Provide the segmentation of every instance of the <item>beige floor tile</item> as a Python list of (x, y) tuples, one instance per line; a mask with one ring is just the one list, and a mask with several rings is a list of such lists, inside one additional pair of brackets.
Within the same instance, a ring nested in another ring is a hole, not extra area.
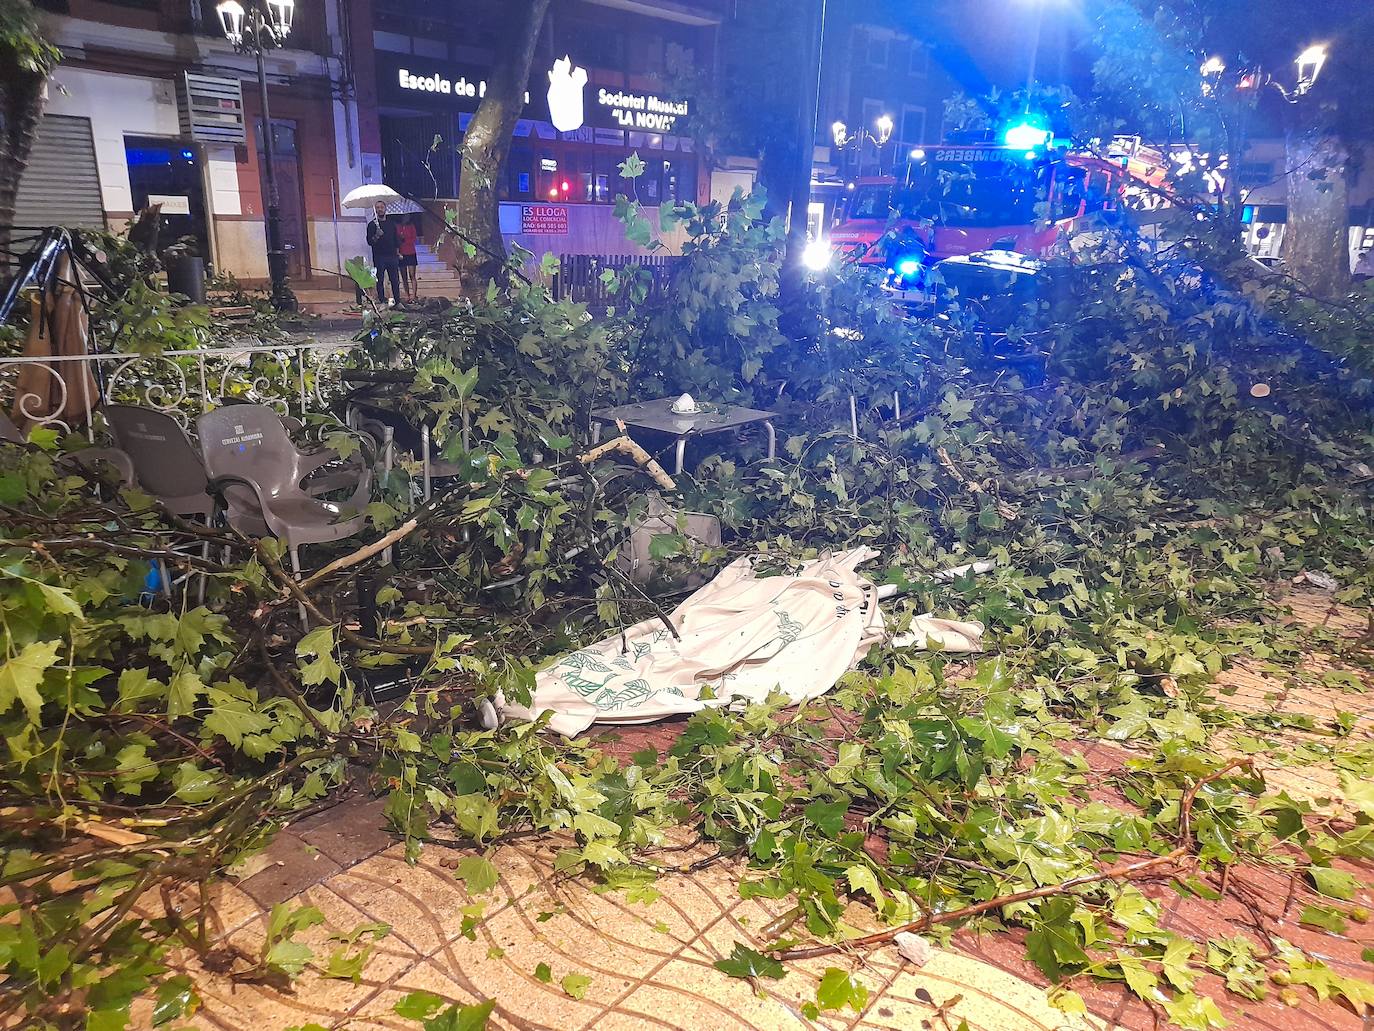
[(423, 857), (417, 865), (411, 865), (387, 852), (331, 877), (324, 885), (334, 892), (348, 899), (370, 918), (391, 924), (393, 937), (421, 954), (428, 955), (460, 932), (465, 909), (478, 901), (484, 901), (489, 909), (505, 900), (494, 892), (477, 900), (470, 898), (454, 874)]
[[(617, 1004), (614, 1011), (623, 1018), (653, 1020), (647, 1027), (666, 1027), (691, 1031), (708, 1028), (723, 1031), (798, 1031), (809, 1028), (843, 1026), (837, 1023), (806, 1021), (788, 996), (802, 995), (800, 985), (794, 990), (780, 990), (781, 982), (768, 982), (761, 995), (754, 992), (749, 983), (696, 964), (675, 961), (657, 971), (652, 983), (640, 986)], [(633, 1027), (633, 1022), (608, 1026)], [(596, 1031), (606, 1025), (598, 1023)]]
[(1043, 989), (1012, 974), (950, 950), (940, 950), (923, 968), (904, 967), (863, 1017), (866, 1024), (893, 1029), (919, 1028), (922, 1019), (929, 1019), (937, 1007), (947, 1004), (955, 995), (963, 997), (945, 1010), (952, 1025), (966, 1019), (973, 1031), (1061, 1031), (1101, 1027), (1099, 1023), (1071, 1016), (1050, 1005)]

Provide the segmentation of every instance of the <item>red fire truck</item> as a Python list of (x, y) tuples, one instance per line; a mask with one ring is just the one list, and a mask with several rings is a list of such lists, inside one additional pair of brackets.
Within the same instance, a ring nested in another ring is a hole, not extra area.
[(904, 176), (861, 179), (855, 183), (843, 217), (828, 235), (836, 250), (864, 264), (889, 264), (918, 251), (927, 262), (989, 250), (1010, 250), (1033, 256), (1043, 255), (1076, 221), (1092, 211), (1115, 207), (1127, 171), (1121, 166), (1092, 156), (984, 145), (945, 145), (915, 152)]

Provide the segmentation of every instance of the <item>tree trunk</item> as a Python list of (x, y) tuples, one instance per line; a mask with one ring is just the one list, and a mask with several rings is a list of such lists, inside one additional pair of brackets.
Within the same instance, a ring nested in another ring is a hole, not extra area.
[(499, 41), (486, 92), (468, 126), (460, 151), (461, 172), (455, 229), (477, 253), (469, 255), (460, 247), (458, 266), (463, 289), (470, 292), (484, 288), (485, 282), (502, 274), (506, 254), (499, 226), (500, 184), (516, 123), (523, 109), (525, 93), (529, 87), (533, 55), (550, 0), (518, 0), (512, 3), (503, 38)]
[(1289, 133), (1286, 146), (1287, 222), (1283, 243), (1283, 256), (1289, 272), (1314, 294), (1323, 297), (1333, 297), (1345, 292), (1350, 282), (1348, 227), (1347, 148), (1337, 137), (1326, 133), (1304, 134)]
[(19, 183), (27, 163), (46, 100), (46, 74), (28, 69), (8, 60), (0, 60), (0, 269), (7, 265)]

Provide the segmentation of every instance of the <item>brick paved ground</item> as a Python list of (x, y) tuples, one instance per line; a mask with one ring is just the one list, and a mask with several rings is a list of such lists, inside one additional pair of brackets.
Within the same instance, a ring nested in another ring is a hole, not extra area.
[[(469, 897), (450, 869), (459, 851), (431, 846), (412, 867), (384, 828), (380, 801), (356, 798), (292, 826), (240, 878), (213, 888), (211, 928), (221, 948), (257, 954), (271, 904), (287, 900), (319, 906), (328, 920), (300, 937), (327, 954), (329, 937), (371, 920), (392, 924), (357, 984), (305, 974), (290, 992), (235, 982), (190, 964), (205, 1001), (192, 1023), (202, 1028), (269, 1031), (310, 1023), (347, 1029), (415, 1028), (391, 1012), (397, 998), (424, 989), (458, 1002), (497, 999), (492, 1028), (772, 1031), (776, 1029), (955, 1029), (963, 1019), (973, 1031), (1031, 1031), (1086, 1028), (1144, 1030), (1156, 1026), (1149, 1009), (1120, 990), (1076, 981), (1092, 1016), (1071, 1017), (1048, 1004), (1044, 980), (1026, 961), (1016, 936), (959, 934), (922, 969), (905, 966), (891, 947), (852, 959), (833, 957), (794, 965), (788, 977), (754, 990), (712, 968), (739, 940), (751, 943), (786, 904), (738, 898), (739, 869), (718, 865), (697, 874), (660, 880), (661, 897), (646, 905), (552, 873), (557, 840), (535, 840), (504, 846), (491, 857), (502, 875), (498, 887), (481, 898)], [(1269, 871), (1234, 869), (1227, 899), (1218, 904), (1156, 891), (1166, 902), (1166, 926), (1196, 937), (1252, 933), (1256, 910), (1275, 922), (1286, 938), (1322, 956), (1345, 974), (1374, 978), (1360, 951), (1374, 942), (1371, 927), (1354, 923), (1348, 939), (1296, 926), (1305, 888)], [(1306, 713), (1326, 722), (1338, 711), (1356, 715), (1355, 735), (1368, 737), (1374, 714), (1374, 691), (1335, 687), (1289, 686), (1251, 663), (1227, 675), (1217, 687), (1229, 706), (1251, 712)], [(1219, 740), (1233, 754), (1254, 754), (1271, 785), (1337, 816), (1342, 812), (1334, 765), (1313, 759), (1310, 745), (1322, 735), (1280, 727), (1260, 739), (1235, 733)], [(1216, 978), (1206, 977), (1198, 989), (1220, 1001), (1235, 1031), (1326, 1029), (1356, 1031), (1370, 1027), (1347, 1008), (1303, 994), (1303, 1006), (1292, 1010), (1275, 999), (1256, 1004), (1228, 995)], [(851, 966), (872, 993), (864, 1011), (808, 1021), (800, 1012), (826, 966)], [(1331, 609), (1320, 594), (1293, 597), (1294, 618), (1356, 635), (1367, 626), (1362, 614)], [(617, 751), (668, 743), (677, 732), (672, 723), (623, 732)], [(1095, 769), (1109, 771), (1131, 754), (1106, 742), (1074, 745)], [(592, 977), (584, 999), (574, 1001), (557, 984), (570, 971)], [(485, 905), (473, 939), (461, 935), (462, 919), (476, 903)], [(1365, 885), (1359, 901), (1370, 906), (1374, 864), (1351, 868)], [(550, 966), (554, 983), (544, 984), (533, 973), (541, 962)]]

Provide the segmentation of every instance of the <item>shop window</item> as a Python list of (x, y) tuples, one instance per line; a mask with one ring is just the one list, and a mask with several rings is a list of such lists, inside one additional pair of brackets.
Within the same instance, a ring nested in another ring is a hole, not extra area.
[(594, 132), (594, 143), (599, 145), (620, 146), (625, 145), (625, 130), (597, 128)]
[(530, 148), (523, 146), (512, 146), (507, 163), (509, 173), (508, 184), (508, 196), (525, 199), (530, 198), (533, 181), (532, 175), (533, 153)]
[(540, 150), (535, 178), (537, 198), (541, 200), (555, 200), (561, 198), (561, 174), (560, 163), (552, 151)]

